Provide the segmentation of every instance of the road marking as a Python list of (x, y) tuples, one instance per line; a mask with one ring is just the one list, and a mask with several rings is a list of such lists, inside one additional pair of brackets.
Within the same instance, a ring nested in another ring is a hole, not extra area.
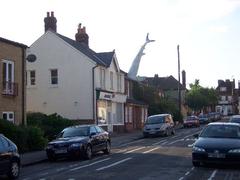
[(81, 166), (71, 169), (70, 170), (70, 171), (74, 171), (80, 169), (94, 165), (108, 160), (112, 158), (108, 158), (94, 162), (93, 163)]
[(45, 176), (49, 174), (48, 172), (44, 173), (38, 175), (40, 176)]
[(180, 179), (179, 177), (179, 180), (183, 180), (184, 178), (185, 177), (181, 177)]
[(155, 147), (157, 148), (154, 148), (144, 152), (142, 153), (145, 154), (151, 152), (157, 149), (159, 149), (159, 147)]
[(168, 143), (168, 145), (171, 145), (175, 143), (180, 141), (184, 141), (184, 139), (180, 139), (176, 140), (172, 142)]
[(163, 140), (162, 140), (158, 142), (152, 144), (153, 146), (156, 145), (160, 145), (158, 144), (168, 141), (165, 139)]
[(60, 168), (56, 170), (58, 172), (66, 169), (64, 168)]
[(141, 139), (134, 141), (122, 144), (116, 147), (121, 147), (131, 144), (138, 142), (144, 141), (144, 139)]
[(130, 157), (125, 159), (124, 159), (120, 161), (118, 161), (109, 165), (101, 167), (101, 168), (96, 169), (96, 171), (99, 171), (112, 167), (124, 162), (129, 160), (133, 158)]
[(210, 177), (209, 176), (208, 180), (212, 180), (215, 176), (217, 172), (217, 170), (214, 170)]
[(126, 154), (137, 151), (138, 150), (145, 148), (146, 147), (141, 147), (136, 149), (134, 149), (126, 152), (123, 154)]

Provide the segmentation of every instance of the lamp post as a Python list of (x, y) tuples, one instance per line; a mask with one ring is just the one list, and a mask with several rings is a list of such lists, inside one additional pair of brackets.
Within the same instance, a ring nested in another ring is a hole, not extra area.
[(181, 95), (180, 80), (180, 58), (179, 45), (177, 45), (178, 60), (178, 99), (179, 111), (181, 114)]

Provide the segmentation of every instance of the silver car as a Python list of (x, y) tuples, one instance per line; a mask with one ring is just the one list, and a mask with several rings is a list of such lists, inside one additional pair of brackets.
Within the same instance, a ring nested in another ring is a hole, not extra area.
[(156, 114), (158, 115), (153, 115), (148, 117), (144, 125), (143, 131), (143, 135), (144, 137), (153, 136), (158, 136), (163, 135), (167, 136), (175, 134), (174, 123), (171, 114)]

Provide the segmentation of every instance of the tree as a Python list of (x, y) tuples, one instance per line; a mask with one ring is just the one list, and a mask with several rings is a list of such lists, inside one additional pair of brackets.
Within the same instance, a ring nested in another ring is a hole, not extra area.
[(211, 107), (212, 110), (215, 105), (216, 105), (218, 100), (218, 96), (216, 90), (212, 88), (205, 88), (201, 86), (200, 85), (199, 80), (196, 79), (194, 84), (190, 84), (190, 90), (186, 95), (186, 102), (188, 106), (192, 109), (196, 111), (198, 111), (208, 108), (206, 107)]

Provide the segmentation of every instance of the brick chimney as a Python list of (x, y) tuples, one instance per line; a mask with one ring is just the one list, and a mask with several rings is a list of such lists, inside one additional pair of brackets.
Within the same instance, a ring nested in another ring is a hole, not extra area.
[(186, 89), (186, 73), (184, 69), (182, 72), (182, 84), (185, 89)]
[(75, 37), (76, 41), (81, 42), (81, 43), (87, 45), (85, 46), (89, 47), (88, 41), (89, 43), (89, 37), (87, 33), (86, 32), (86, 28), (85, 27), (81, 27), (81, 22), (78, 26), (78, 31), (75, 35)]
[(57, 20), (54, 16), (54, 12), (51, 12), (51, 13), (51, 17), (49, 12), (47, 12), (47, 13), (47, 17), (44, 18), (45, 28), (45, 32), (49, 30), (51, 30), (55, 32), (57, 32), (57, 27), (56, 23), (57, 25)]

